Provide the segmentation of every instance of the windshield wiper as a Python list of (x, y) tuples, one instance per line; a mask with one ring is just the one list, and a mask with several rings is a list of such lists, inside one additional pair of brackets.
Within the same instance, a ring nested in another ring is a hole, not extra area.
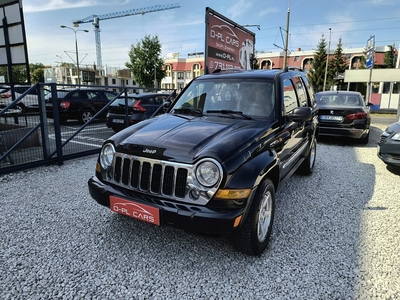
[(202, 110), (194, 108), (181, 108), (179, 109), (174, 109), (173, 112), (179, 114), (185, 114), (197, 116), (202, 116)]
[(210, 113), (216, 113), (227, 114), (233, 116), (238, 115), (246, 119), (250, 120), (253, 119), (249, 116), (242, 113), (244, 112), (239, 111), (227, 110), (208, 110), (205, 112)]

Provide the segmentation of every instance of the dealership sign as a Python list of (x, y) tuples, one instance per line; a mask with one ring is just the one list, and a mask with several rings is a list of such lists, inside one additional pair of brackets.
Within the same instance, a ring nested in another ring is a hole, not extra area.
[(221, 15), (207, 7), (206, 10), (206, 22), (205, 55), (205, 65), (206, 73), (211, 73), (218, 69), (229, 69), (233, 68), (242, 69), (251, 69), (254, 52), (255, 42), (255, 34), (252, 32)]

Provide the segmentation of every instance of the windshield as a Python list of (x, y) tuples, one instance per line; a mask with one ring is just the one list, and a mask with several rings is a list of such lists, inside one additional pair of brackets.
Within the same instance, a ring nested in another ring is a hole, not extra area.
[(248, 80), (238, 79), (219, 79), (207, 81), (203, 80), (194, 81), (180, 96), (171, 111), (173, 113), (181, 113), (196, 112), (207, 115), (214, 114), (222, 114), (232, 116), (237, 116), (229, 112), (238, 112), (244, 115), (254, 118), (274, 118), (275, 96), (274, 83), (259, 79)]

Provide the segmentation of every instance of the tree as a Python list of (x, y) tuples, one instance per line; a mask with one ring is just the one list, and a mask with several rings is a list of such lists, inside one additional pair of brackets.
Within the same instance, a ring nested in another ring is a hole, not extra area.
[(326, 58), (327, 54), (326, 50), (327, 44), (325, 39), (323, 35), (322, 35), (321, 39), (317, 47), (317, 49), (315, 53), (313, 58), (312, 69), (309, 70), (308, 77), (316, 92), (317, 91), (322, 91), (323, 89), (325, 75), (326, 63)]
[(348, 63), (347, 63), (345, 54), (343, 52), (342, 43), (342, 39), (340, 38), (335, 51), (333, 57), (329, 62), (328, 67), (327, 82), (326, 86), (331, 86), (337, 84), (337, 83), (338, 82), (334, 80), (339, 76), (337, 75), (342, 75), (344, 74), (346, 69), (348, 69)]
[(389, 49), (390, 50), (385, 52), (384, 60), (384, 64), (385, 68), (394, 68), (395, 66), (395, 54), (394, 49), (392, 45), (388, 45)]
[(343, 74), (348, 67), (348, 63), (347, 63), (345, 54), (343, 52), (342, 43), (342, 39), (340, 38), (336, 49), (334, 53), (333, 58), (329, 61), (329, 65), (330, 73), (329, 72), (330, 79), (332, 79), (338, 74)]
[(30, 68), (31, 80), (32, 84), (40, 82), (43, 83), (44, 81), (44, 70), (46, 67), (41, 63), (36, 63), (34, 64), (30, 64)]
[[(13, 84), (26, 84), (27, 82), (27, 71), (25, 65), (14, 65), (13, 67), (12, 65)], [(7, 84), (11, 84), (8, 72), (8, 67), (0, 67), (0, 75), (4, 76), (5, 77), (5, 81)]]
[(165, 72), (163, 69), (164, 60), (160, 58), (161, 52), (161, 44), (157, 36), (152, 38), (147, 34), (142, 40), (135, 45), (132, 45), (130, 50), (128, 54), (130, 59), (130, 61), (125, 64), (131, 71), (135, 80), (140, 86), (147, 87), (153, 87), (157, 84), (154, 81), (155, 77), (158, 84), (161, 80), (165, 77)]

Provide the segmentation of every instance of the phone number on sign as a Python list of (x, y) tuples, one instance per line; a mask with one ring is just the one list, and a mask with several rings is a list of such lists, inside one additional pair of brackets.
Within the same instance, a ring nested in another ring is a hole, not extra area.
[(233, 68), (240, 69), (240, 67), (232, 65), (233, 64), (227, 64), (217, 61), (210, 61), (210, 69), (215, 69), (213, 70), (220, 69), (226, 69)]

